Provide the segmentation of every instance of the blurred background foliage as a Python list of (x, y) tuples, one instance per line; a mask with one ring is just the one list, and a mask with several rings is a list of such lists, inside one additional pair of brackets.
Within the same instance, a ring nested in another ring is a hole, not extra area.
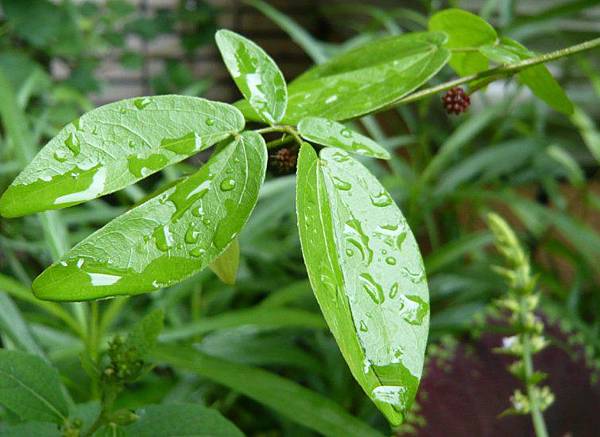
[[(501, 358), (490, 353), (506, 330), (491, 304), (505, 292), (504, 281), (490, 269), (499, 262), (483, 218), (492, 209), (511, 221), (528, 250), (542, 290), (540, 313), (549, 326), (551, 347), (536, 358), (536, 367), (546, 371), (558, 401), (545, 412), (551, 435), (593, 435), (598, 426), (600, 351), (600, 130), (600, 55), (596, 50), (549, 65), (577, 107), (570, 118), (551, 110), (512, 80), (495, 82), (473, 95), (473, 105), (464, 116), (447, 116), (438, 96), (352, 122), (394, 154), (390, 163), (366, 162), (399, 203), (421, 245), (430, 284), (432, 318), (427, 370), (414, 415), (398, 432), (425, 435), (530, 435), (528, 417), (499, 417), (517, 381), (509, 375)], [(138, 1), (1, 0), (0, 43), (0, 190), (4, 190), (34, 152), (68, 122), (98, 104), (114, 99), (105, 93), (109, 81), (103, 67), (109, 59), (142, 78), (141, 94), (181, 93), (233, 100), (234, 91), (222, 91), (222, 70), (213, 69), (213, 31), (220, 26), (231, 27), (258, 41), (282, 64), (288, 80), (312, 63), (321, 63), (331, 55), (380, 36), (427, 29), (427, 17), (446, 6), (462, 7), (481, 15), (501, 32), (542, 53), (597, 37), (600, 27), (600, 9), (594, 0), (528, 1), (505, 0), (384, 2), (269, 2)], [(100, 302), (100, 332), (103, 348), (114, 334), (124, 332), (152, 308), (163, 308), (167, 314), (163, 340), (191, 344), (207, 354), (248, 367), (259, 366), (325, 395), (383, 432), (387, 425), (353, 380), (323, 322), (308, 283), (300, 251), (294, 213), (294, 175), (271, 175), (266, 183), (256, 210), (240, 238), (242, 258), (237, 285), (225, 286), (208, 270), (181, 284), (147, 296)], [(89, 401), (94, 393), (79, 358), (87, 345), (42, 303), (34, 299), (28, 289), (32, 279), (57, 255), (162, 185), (188, 172), (202, 160), (202, 156), (166, 170), (122, 192), (56, 213), (0, 222), (0, 292), (0, 324), (2, 347), (28, 349), (26, 338), (37, 344), (57, 367), (76, 401)], [(313, 435), (294, 421), (292, 411), (284, 415), (225, 387), (176, 368), (158, 367), (119, 398), (119, 406), (130, 408), (153, 402), (195, 401), (218, 408), (249, 435)], [(166, 36), (177, 43), (153, 66), (146, 49)], [(83, 320), (90, 317), (88, 306), (63, 306)], [(434, 82), (452, 79), (453, 73), (447, 68)], [(11, 422), (9, 415), (0, 413), (0, 420)], [(275, 35), (286, 43), (274, 44)], [(127, 90), (114, 98), (128, 97)]]

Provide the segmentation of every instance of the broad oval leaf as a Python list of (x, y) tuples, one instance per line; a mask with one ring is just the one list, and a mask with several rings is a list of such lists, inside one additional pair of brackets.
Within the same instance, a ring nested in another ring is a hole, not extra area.
[(274, 61), (261, 47), (244, 37), (231, 31), (221, 30), (216, 33), (216, 42), (225, 63), (238, 88), (254, 110), (258, 113), (263, 120), (270, 124), (276, 124), (283, 118), (287, 105), (287, 86), (283, 75)]
[(139, 420), (124, 428), (127, 435), (139, 437), (152, 437), (156, 436), (167, 437), (191, 436), (198, 437), (243, 437), (244, 435), (235, 425), (224, 417), (216, 410), (197, 404), (182, 403), (176, 404), (149, 405), (135, 411)]
[(0, 405), (11, 411), (23, 420), (32, 421), (52, 422), (61, 424), (68, 417), (68, 406), (63, 394), (58, 372), (38, 356), (11, 350), (0, 350)]
[(328, 119), (317, 117), (307, 117), (302, 119), (298, 125), (298, 130), (300, 134), (304, 139), (318, 144), (342, 149), (351, 152), (366, 156), (385, 159), (390, 159), (389, 153), (381, 146), (371, 139), (348, 128), (342, 124)]
[[(531, 90), (534, 95), (543, 101), (555, 110), (567, 115), (571, 115), (574, 111), (574, 107), (568, 96), (560, 85), (552, 75), (545, 65), (539, 64), (525, 69), (519, 72), (517, 76), (520, 81)], [(481, 53), (491, 60), (500, 64), (509, 63), (513, 63), (530, 58), (535, 54), (516, 41), (506, 37), (504, 37), (501, 44), (497, 46), (484, 46), (479, 49)]]
[(484, 70), (488, 68), (488, 59), (475, 49), (480, 46), (495, 43), (497, 39), (497, 34), (494, 28), (488, 23), (477, 15), (464, 10), (452, 8), (441, 11), (435, 14), (430, 18), (428, 26), (431, 31), (445, 32), (448, 36), (446, 47), (454, 49), (464, 48), (473, 50), (462, 52), (454, 51), (450, 61), (450, 65), (459, 75), (464, 76), (476, 73)]
[(267, 151), (264, 141), (256, 132), (245, 132), (215, 153), (200, 170), (112, 221), (77, 245), (59, 261), (43, 272), (33, 283), (34, 292), (40, 298), (50, 300), (86, 300), (122, 294), (137, 294), (172, 285), (203, 269), (225, 250), (245, 223), (255, 205), (266, 170)]
[[(382, 109), (408, 94), (426, 82), (444, 66), (450, 57), (449, 51), (442, 47), (447, 37), (441, 33), (427, 32), (388, 37), (371, 42), (335, 57), (324, 63), (312, 68), (292, 82), (288, 88), (288, 107), (283, 123), (296, 124), (303, 118), (309, 116), (319, 116), (334, 120), (346, 120)], [(241, 109), (247, 119), (257, 121), (260, 117), (244, 102), (239, 102), (235, 105)]]
[(180, 161), (242, 130), (244, 126), (244, 118), (238, 110), (230, 105), (193, 97), (169, 95), (122, 100), (100, 107), (82, 116), (62, 129), (38, 154), (16, 179), (0, 199), (0, 214), (9, 218), (46, 210), (63, 208), (90, 200), (123, 188), (169, 165)]
[(390, 196), (369, 171), (343, 151), (328, 148), (321, 150), (320, 159), (310, 145), (303, 145), (299, 156), (297, 192), (298, 221), (303, 254), (312, 287), (327, 322), (354, 376), (367, 394), (392, 424), (398, 424), (413, 402), (421, 376), (429, 322), (428, 292), (424, 268), (417, 244), (402, 214)]

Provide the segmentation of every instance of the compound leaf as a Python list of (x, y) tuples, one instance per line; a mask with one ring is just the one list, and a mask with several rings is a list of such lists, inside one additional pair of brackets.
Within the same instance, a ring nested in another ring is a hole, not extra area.
[(232, 241), (245, 223), (255, 205), (266, 170), (266, 146), (261, 136), (253, 132), (244, 132), (213, 155), (200, 170), (112, 221), (73, 248), (58, 262), (52, 265), (34, 281), (33, 288), (38, 297), (50, 300), (86, 300), (121, 294), (137, 294), (172, 285), (207, 267)]
[(169, 165), (180, 161), (240, 131), (244, 126), (244, 119), (240, 112), (232, 106), (194, 97), (169, 95), (124, 100), (103, 106), (88, 113), (63, 128), (38, 154), (33, 160), (17, 177), (0, 200), (0, 214), (9, 217), (14, 217), (45, 210), (62, 208), (84, 202), (121, 189)]
[[(345, 120), (353, 118), (385, 108), (425, 83), (445, 65), (450, 56), (449, 51), (442, 46), (446, 40), (445, 34), (429, 32), (388, 37), (374, 41), (330, 59), (329, 61), (312, 68), (292, 82), (288, 88), (288, 106), (286, 114), (282, 121), (288, 124), (296, 124), (303, 118), (309, 116), (317, 116), (335, 120)], [(241, 109), (248, 120), (259, 121), (260, 117), (244, 102), (239, 102), (235, 105)]]
[(241, 92), (251, 106), (260, 116), (264, 121), (270, 124), (276, 124), (283, 118), (287, 105), (287, 86), (283, 75), (274, 61), (265, 51), (253, 42), (240, 35), (228, 30), (219, 30), (216, 35), (216, 41), (224, 61), (230, 73)]
[(344, 152), (329, 148), (322, 149), (319, 158), (310, 145), (303, 145), (299, 156), (297, 192), (298, 221), (303, 254), (312, 287), (327, 322), (356, 380), (393, 425), (400, 423), (413, 402), (421, 375), (429, 322), (429, 300), (424, 268), (417, 244), (402, 214), (388, 193), (367, 169)]

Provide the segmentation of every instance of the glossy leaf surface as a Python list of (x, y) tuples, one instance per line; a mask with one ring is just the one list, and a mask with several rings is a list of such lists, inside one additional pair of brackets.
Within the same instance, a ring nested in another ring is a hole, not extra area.
[[(291, 83), (288, 88), (288, 107), (283, 122), (296, 125), (302, 118), (309, 116), (317, 116), (335, 120), (346, 120), (384, 108), (422, 85), (440, 70), (448, 61), (450, 54), (448, 50), (442, 47), (447, 37), (440, 33), (413, 33), (405, 35), (389, 37), (374, 41), (335, 57), (327, 62), (312, 68)], [(257, 115), (244, 101), (236, 104), (249, 120), (260, 120)]]
[(246, 132), (214, 154), (200, 170), (112, 221), (77, 245), (59, 261), (46, 270), (34, 281), (33, 288), (38, 297), (50, 300), (85, 300), (114, 295), (142, 293), (171, 285), (204, 268), (223, 252), (240, 230), (254, 207), (266, 171), (266, 146), (261, 136), (253, 132)]
[(68, 414), (68, 406), (63, 395), (58, 372), (38, 356), (16, 351), (6, 350), (0, 350), (0, 405), (13, 412), (23, 420), (62, 423)]
[(158, 96), (124, 100), (103, 106), (88, 113), (63, 128), (38, 154), (16, 179), (0, 199), (0, 213), (5, 216), (13, 217), (45, 210), (62, 208), (84, 202), (121, 189), (169, 165), (182, 160), (240, 131), (244, 126), (244, 118), (237, 109), (229, 105), (188, 96)]
[(381, 185), (364, 167), (344, 152), (328, 148), (322, 150), (319, 158), (310, 146), (304, 145), (301, 150), (298, 168), (297, 201), (299, 227), (303, 253), (312, 287), (327, 322), (354, 376), (367, 394), (393, 424), (398, 424), (412, 403), (421, 377), (429, 320), (428, 290), (422, 260), (415, 240), (401, 212)]
[[(525, 69), (519, 72), (517, 76), (520, 81), (529, 88), (534, 95), (542, 100), (552, 108), (562, 113), (569, 115), (573, 113), (574, 107), (571, 101), (563, 89), (553, 76), (545, 65), (539, 64)], [(498, 46), (485, 46), (480, 48), (480, 52), (495, 62), (502, 64), (507, 63), (512, 63), (527, 59), (535, 55), (535, 54), (516, 41), (506, 37), (502, 39), (502, 44)]]
[(152, 405), (135, 410), (140, 419), (125, 428), (126, 435), (141, 437), (152, 437), (156, 436), (167, 437), (192, 436), (199, 437), (243, 437), (243, 433), (232, 423), (222, 416), (217, 410), (194, 404), (188, 403), (184, 404), (174, 404)]
[(251, 106), (260, 116), (266, 122), (270, 124), (276, 124), (283, 118), (287, 105), (287, 86), (283, 75), (274, 61), (265, 51), (253, 42), (242, 36), (227, 30), (219, 30), (216, 35), (216, 42), (226, 65), (237, 86)]
[(429, 30), (434, 31), (445, 32), (448, 36), (446, 47), (453, 49), (459, 49), (463, 48), (469, 50), (464, 52), (454, 51), (450, 61), (450, 65), (459, 75), (463, 76), (473, 74), (488, 68), (488, 59), (476, 50), (477, 47), (495, 43), (497, 36), (496, 32), (492, 26), (484, 20), (476, 15), (460, 9), (447, 9), (434, 14), (429, 21)]
[(389, 159), (390, 156), (388, 152), (373, 140), (346, 127), (342, 124), (328, 119), (316, 117), (307, 117), (302, 119), (298, 125), (298, 130), (301, 136), (308, 141), (327, 146), (343, 149), (349, 152), (355, 153), (376, 158)]

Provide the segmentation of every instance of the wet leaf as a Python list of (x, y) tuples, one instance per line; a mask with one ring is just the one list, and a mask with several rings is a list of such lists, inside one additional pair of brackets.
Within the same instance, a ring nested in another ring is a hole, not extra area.
[[(545, 65), (539, 64), (525, 69), (519, 72), (517, 76), (520, 81), (531, 90), (534, 95), (556, 110), (567, 115), (571, 115), (574, 111), (574, 107), (571, 101), (563, 89), (553, 76)], [(480, 52), (486, 56), (491, 60), (500, 64), (512, 63), (531, 58), (535, 54), (516, 41), (506, 37), (504, 37), (501, 44), (497, 46), (485, 46), (480, 48)]]
[(157, 96), (124, 100), (97, 108), (66, 126), (38, 154), (16, 179), (0, 199), (0, 213), (8, 218), (45, 210), (62, 208), (84, 202), (121, 189), (169, 165), (180, 161), (240, 131), (244, 126), (244, 119), (238, 110), (229, 105), (188, 96)]
[(276, 124), (283, 118), (287, 105), (287, 89), (285, 80), (283, 75), (274, 61), (265, 51), (253, 42), (242, 36), (227, 30), (219, 30), (216, 35), (216, 42), (227, 67), (236, 84), (252, 108), (260, 115), (261, 119), (270, 124)]
[(321, 145), (339, 148), (344, 150), (362, 155), (376, 158), (389, 159), (390, 157), (389, 153), (373, 140), (367, 137), (347, 128), (343, 124), (323, 118), (315, 117), (307, 117), (302, 119), (298, 125), (299, 132), (304, 139)]
[(239, 241), (236, 237), (222, 254), (209, 265), (210, 269), (217, 275), (222, 282), (228, 285), (235, 285), (240, 259), (240, 250)]
[[(283, 123), (296, 124), (303, 118), (309, 116), (317, 116), (335, 120), (346, 120), (379, 110), (408, 94), (426, 82), (446, 64), (450, 55), (449, 51), (441, 46), (446, 40), (444, 33), (415, 33), (385, 38), (374, 41), (330, 59), (329, 61), (312, 68), (291, 83), (288, 88), (288, 107)], [(239, 102), (235, 105), (241, 109), (247, 119), (257, 121), (260, 117), (244, 102)]]
[(11, 411), (24, 420), (62, 423), (68, 415), (68, 409), (66, 401), (63, 395), (58, 372), (39, 357), (18, 351), (0, 350), (0, 405)]
[(429, 322), (428, 292), (424, 268), (417, 244), (401, 212), (381, 185), (363, 166), (344, 152), (328, 148), (322, 150), (319, 158), (310, 145), (302, 145), (298, 168), (297, 201), (299, 227), (303, 253), (311, 284), (325, 318), (354, 376), (368, 395), (392, 424), (398, 424), (413, 402), (421, 375)]
[(33, 288), (38, 297), (49, 300), (86, 300), (115, 295), (137, 294), (172, 285), (207, 267), (232, 241), (245, 223), (255, 204), (266, 170), (266, 146), (261, 136), (253, 132), (246, 132), (222, 148), (197, 172), (112, 221), (73, 248), (63, 258), (45, 271), (34, 281)]
[(476, 50), (476, 48), (483, 45), (494, 44), (497, 39), (497, 34), (493, 27), (483, 19), (472, 13), (459, 9), (445, 9), (437, 13), (432, 16), (429, 21), (429, 30), (433, 31), (444, 32), (448, 35), (448, 40), (445, 46), (451, 49), (457, 49), (464, 48), (473, 50), (464, 52), (454, 51), (450, 60), (450, 65), (459, 75), (464, 76), (476, 73), (488, 69), (488, 59)]

